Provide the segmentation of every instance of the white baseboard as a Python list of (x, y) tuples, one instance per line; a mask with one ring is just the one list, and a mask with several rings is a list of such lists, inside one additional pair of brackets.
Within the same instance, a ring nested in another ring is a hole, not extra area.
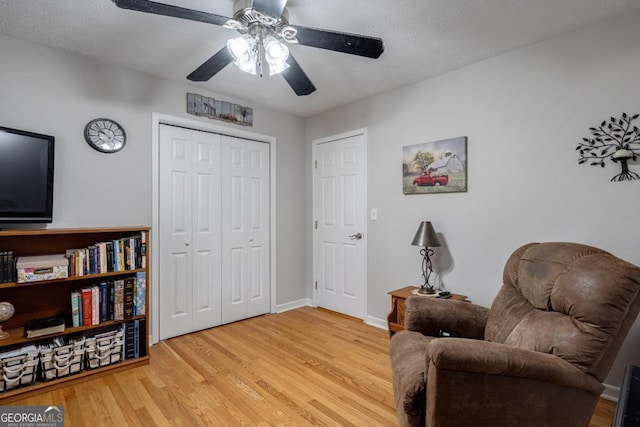
[(377, 318), (372, 316), (366, 316), (364, 320), (364, 324), (365, 323), (372, 326), (377, 327), (381, 329), (388, 329), (387, 321), (384, 319)]
[(616, 402), (618, 402), (620, 394), (620, 387), (613, 386), (608, 384), (603, 384), (605, 387), (605, 389), (601, 395), (602, 398), (608, 400)]
[(299, 308), (308, 306), (313, 307), (313, 303), (312, 299), (308, 298), (304, 298), (299, 300), (293, 301), (284, 304), (276, 305), (276, 313), (280, 313)]
[[(304, 307), (315, 307), (311, 298), (306, 298), (282, 304), (276, 306), (276, 313), (280, 313), (299, 308)], [(386, 319), (382, 319), (367, 315), (363, 320), (365, 324), (366, 324), (382, 329), (387, 329), (388, 327)]]

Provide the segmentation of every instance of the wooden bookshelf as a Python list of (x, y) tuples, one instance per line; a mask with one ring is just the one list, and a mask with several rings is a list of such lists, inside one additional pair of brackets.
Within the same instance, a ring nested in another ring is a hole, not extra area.
[[(15, 306), (15, 315), (3, 325), (3, 330), (9, 332), (9, 337), (0, 341), (0, 352), (39, 342), (56, 336), (77, 335), (94, 330), (145, 318), (144, 342), (146, 349), (145, 354), (149, 355), (149, 291), (150, 287), (149, 256), (149, 227), (118, 227), (113, 228), (42, 229), (38, 230), (8, 230), (0, 231), (0, 251), (13, 251), (15, 257), (40, 255), (63, 254), (69, 249), (86, 248), (96, 243), (143, 235), (146, 243), (146, 267), (134, 269), (70, 277), (62, 279), (20, 283), (13, 282), (0, 284), (0, 301), (8, 301)], [(120, 321), (109, 321), (87, 326), (71, 327), (71, 293), (75, 290), (95, 284), (106, 278), (114, 279), (134, 276), (141, 271), (146, 273), (145, 315), (130, 317)], [(80, 381), (88, 377), (149, 363), (149, 356), (144, 356), (137, 359), (124, 359), (119, 363), (92, 370), (83, 370), (79, 373), (50, 381), (37, 380), (35, 384), (0, 392), (0, 405), (10, 399), (73, 381)], [(30, 339), (25, 338), (24, 326), (27, 320), (63, 315), (67, 324), (63, 333)]]

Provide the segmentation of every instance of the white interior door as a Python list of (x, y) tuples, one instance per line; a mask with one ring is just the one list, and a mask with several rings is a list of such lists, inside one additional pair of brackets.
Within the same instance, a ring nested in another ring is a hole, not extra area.
[(366, 316), (366, 247), (366, 134), (363, 130), (314, 141), (314, 178), (313, 182), (314, 218), (314, 269), (316, 296), (316, 302), (318, 306), (360, 318)]
[(270, 294), (269, 191), (269, 144), (232, 137), (222, 136), (222, 262), (224, 267), (222, 273), (222, 322), (226, 323), (270, 312)]
[(220, 155), (221, 139), (220, 135), (161, 124), (159, 132), (159, 183), (160, 187), (159, 206), (159, 264), (160, 340), (221, 324), (220, 296), (221, 256), (220, 246), (221, 234), (220, 207)]

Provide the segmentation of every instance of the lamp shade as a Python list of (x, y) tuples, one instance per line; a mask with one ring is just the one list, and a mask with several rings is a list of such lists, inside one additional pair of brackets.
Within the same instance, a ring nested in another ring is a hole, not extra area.
[(441, 246), (439, 239), (430, 221), (423, 221), (420, 225), (411, 244), (415, 246), (426, 247), (437, 247)]

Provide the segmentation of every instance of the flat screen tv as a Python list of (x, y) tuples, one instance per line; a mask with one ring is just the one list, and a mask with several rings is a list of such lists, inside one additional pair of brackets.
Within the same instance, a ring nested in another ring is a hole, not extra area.
[(0, 223), (52, 223), (54, 165), (54, 151), (55, 137), (26, 131), (0, 127)]

